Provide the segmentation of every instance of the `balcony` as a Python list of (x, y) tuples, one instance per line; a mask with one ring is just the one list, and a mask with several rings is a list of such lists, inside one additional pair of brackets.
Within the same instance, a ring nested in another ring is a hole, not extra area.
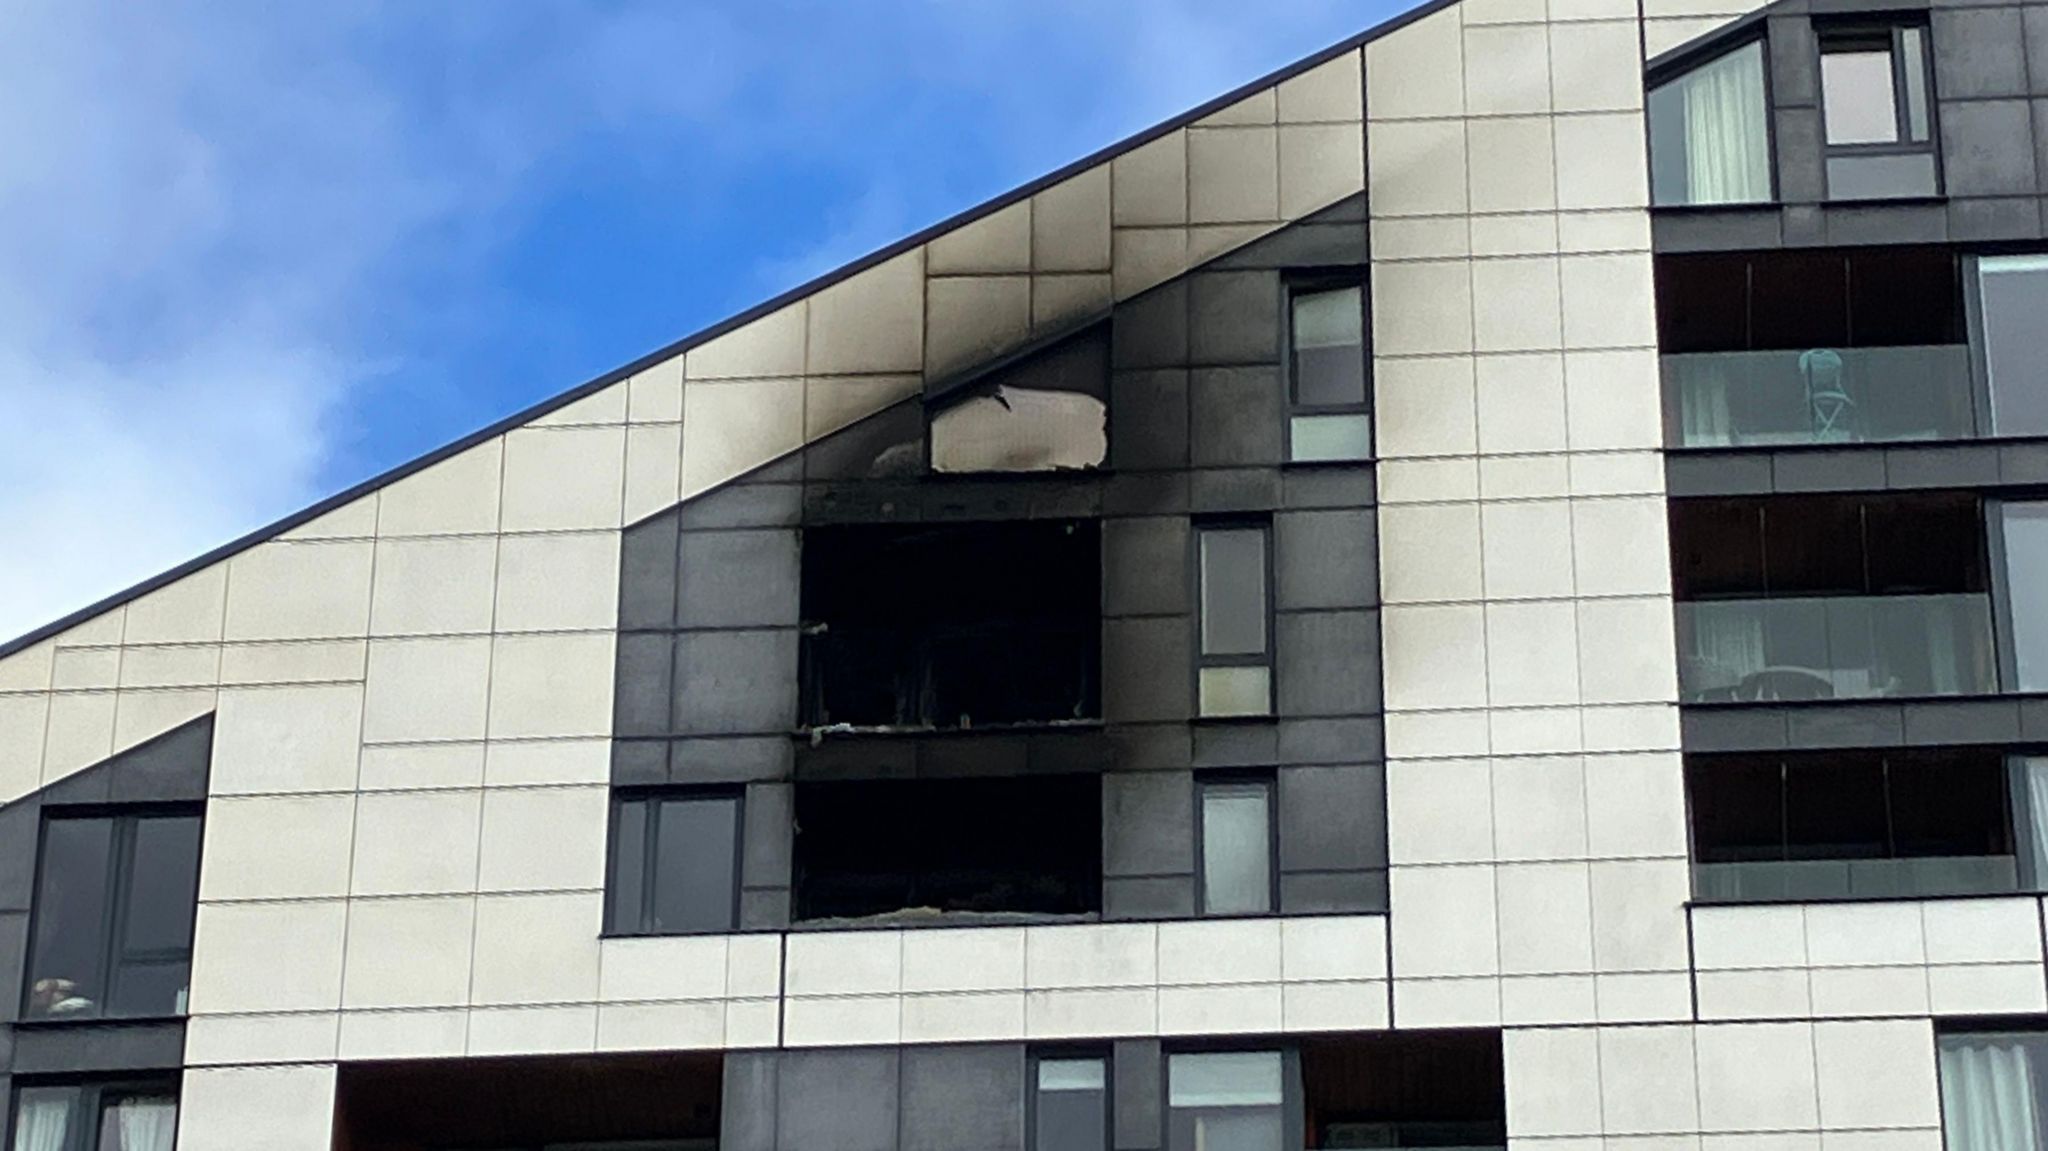
[(1847, 699), (1987, 694), (1998, 692), (1990, 597), (1981, 593), (1706, 600), (1677, 603), (1682, 703)]
[(1819, 348), (1805, 350), (1720, 351), (1665, 355), (1662, 364), (1668, 443), (1674, 447), (1707, 448), (1920, 441), (1968, 438), (1976, 434), (1970, 354), (1966, 344), (1920, 346)]

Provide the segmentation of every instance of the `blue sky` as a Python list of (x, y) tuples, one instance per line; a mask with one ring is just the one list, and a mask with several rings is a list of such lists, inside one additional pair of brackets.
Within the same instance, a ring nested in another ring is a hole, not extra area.
[(0, 7), (0, 74), (9, 77), (8, 107), (0, 115), (0, 639), (21, 633), (1374, 24), (1408, 5), (1389, 0), (711, 0), (602, 4), (524, 0), (267, 5), (34, 0)]

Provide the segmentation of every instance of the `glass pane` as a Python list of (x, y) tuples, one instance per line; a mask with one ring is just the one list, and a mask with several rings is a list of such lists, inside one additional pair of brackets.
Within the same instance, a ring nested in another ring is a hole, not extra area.
[(1193, 1054), (1176, 1054), (1169, 1058), (1169, 1104), (1173, 1107), (1201, 1107), (1281, 1105), (1283, 1092), (1282, 1060), (1279, 1053), (1267, 1051)]
[(113, 821), (106, 819), (50, 819), (44, 826), (40, 884), (35, 903), (36, 935), (26, 1009), (29, 1017), (60, 1016), (87, 1017), (101, 1013), (103, 994), (101, 983), (107, 935), (109, 871), (113, 839)]
[(611, 874), (608, 878), (608, 920), (613, 932), (630, 933), (646, 930), (642, 917), (646, 855), (647, 804), (641, 801), (619, 803), (616, 819), (616, 842), (613, 850)]
[(122, 953), (174, 951), (189, 951), (196, 895), (201, 819), (193, 817), (145, 818), (136, 821), (134, 847), (127, 884)]
[(2023, 759), (2016, 764), (2017, 812), (2023, 813), (2024, 823), (2017, 831), (2029, 867), (2028, 886), (2036, 891), (2048, 886), (2048, 757), (2035, 756)]
[(1241, 914), (1271, 911), (1271, 859), (1269, 803), (1270, 788), (1263, 783), (1207, 784), (1202, 787), (1202, 821), (1204, 911), (1213, 914)]
[(12, 1151), (64, 1151), (67, 1136), (74, 1121), (78, 1090), (72, 1087), (30, 1087), (21, 1089), (16, 1095), (16, 1107)]
[(1823, 52), (1821, 59), (1825, 136), (1829, 145), (1842, 145), (1897, 142), (1898, 136), (1897, 114), (1893, 81), (1892, 53), (1886, 48)]
[(718, 932), (732, 929), (736, 886), (735, 863), (737, 802), (731, 798), (663, 801), (659, 813), (657, 870), (655, 876), (654, 932)]
[(2037, 1096), (2036, 1073), (2042, 1050), (2039, 1036), (1950, 1034), (1940, 1037), (1939, 1072), (1942, 1117), (1947, 1151), (2039, 1151), (2043, 1147), (2042, 1108)]
[(1900, 155), (1855, 155), (1830, 157), (1826, 162), (1829, 198), (1833, 200), (1854, 200), (1923, 197), (1937, 193), (1934, 158), (1931, 151)]
[(2003, 509), (2007, 591), (2017, 681), (2012, 687), (2024, 691), (2048, 690), (2048, 503), (2009, 504)]
[(1986, 366), (1990, 381), (1993, 430), (2002, 435), (2048, 435), (2048, 322), (2048, 257), (2039, 256), (1983, 257), (1979, 262), (1980, 312)]
[(1297, 295), (1293, 301), (1293, 382), (1295, 403), (1308, 406), (1364, 403), (1365, 377), (1362, 288), (1348, 288)]
[(1265, 532), (1259, 529), (1214, 529), (1201, 532), (1201, 619), (1202, 653), (1206, 655), (1261, 654), (1266, 650)]
[(1202, 667), (1198, 674), (1198, 702), (1200, 715), (1212, 718), (1268, 715), (1271, 710), (1270, 670), (1263, 666)]
[(1101, 1059), (1043, 1060), (1038, 1065), (1034, 1151), (1103, 1151), (1107, 1133), (1106, 1070)]
[(1372, 420), (1368, 414), (1306, 415), (1294, 416), (1290, 422), (1290, 459), (1303, 462), (1370, 459), (1372, 454)]
[(177, 1103), (173, 1096), (129, 1096), (108, 1100), (102, 1110), (99, 1144), (99, 1151), (172, 1151), (176, 1131)]
[(1901, 33), (1908, 139), (1914, 142), (1926, 142), (1931, 138), (1924, 31), (1919, 28), (1905, 28)]
[(1755, 40), (1649, 92), (1653, 203), (1661, 205), (1765, 202), (1771, 197), (1762, 43)]

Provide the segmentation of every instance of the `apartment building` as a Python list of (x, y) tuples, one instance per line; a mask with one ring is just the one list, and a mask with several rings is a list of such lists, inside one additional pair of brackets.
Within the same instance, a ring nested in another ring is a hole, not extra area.
[(2048, 4), (1827, 0), (1472, 0), (1432, 4), (0, 649), (0, 1089), (7, 1151), (1282, 1151), (1302, 1149), (1594, 1151), (2038, 1151), (2048, 1132), (2048, 191)]

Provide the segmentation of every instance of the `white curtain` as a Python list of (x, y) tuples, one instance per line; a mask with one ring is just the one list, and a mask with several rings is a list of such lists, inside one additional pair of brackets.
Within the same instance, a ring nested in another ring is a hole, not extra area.
[(14, 1151), (60, 1151), (64, 1144), (70, 1122), (71, 1102), (70, 1097), (48, 1097), (34, 1098), (25, 1094), (20, 1098), (13, 1145)]
[(1941, 1084), (1947, 1151), (2041, 1151), (2039, 1112), (2034, 1093), (2031, 1052), (2020, 1037), (1988, 1035), (1952, 1038), (1944, 1043), (1941, 1052)]
[(117, 1103), (115, 1114), (120, 1136), (120, 1151), (172, 1151), (175, 1138), (177, 1110), (175, 1099), (160, 1097), (125, 1098)]
[(1771, 198), (1765, 117), (1762, 44), (1756, 41), (1706, 64), (1683, 79), (1688, 201), (1697, 204), (1757, 202)]
[(1735, 443), (1729, 400), (1729, 371), (1731, 366), (1726, 356), (1685, 356), (1678, 359), (1682, 438), (1685, 446), (1729, 446)]
[(2031, 883), (2038, 888), (2048, 883), (2048, 757), (2030, 757), (2021, 762), (2030, 827), (2024, 829), (2032, 873)]
[(1686, 686), (1689, 693), (1736, 688), (1745, 678), (1765, 668), (1767, 660), (1763, 605), (1756, 601), (1713, 602), (1707, 601), (1683, 605), (1690, 616), (1691, 662)]

